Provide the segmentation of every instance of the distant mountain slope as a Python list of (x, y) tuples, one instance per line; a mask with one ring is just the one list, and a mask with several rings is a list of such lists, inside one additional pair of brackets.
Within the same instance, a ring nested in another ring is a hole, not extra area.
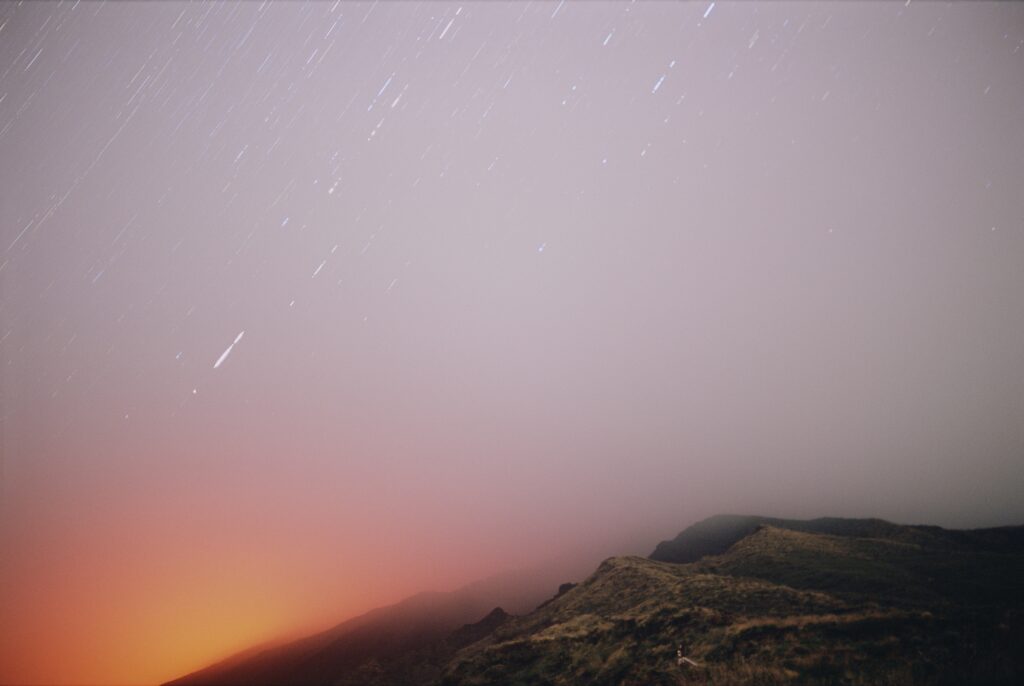
[[(293, 642), (249, 650), (170, 682), (166, 686), (246, 686), (326, 684), (341, 683), (346, 678), (371, 671), (381, 679), (391, 672), (379, 669), (379, 665), (404, 665), (409, 655), (421, 649), (442, 643), (452, 632), (478, 620), (498, 605), (524, 613), (549, 596), (557, 585), (546, 573), (501, 575), (448, 593), (422, 593), (390, 606), (379, 608), (340, 624), (326, 631)], [(436, 674), (428, 673), (420, 676), (427, 681)], [(411, 683), (397, 675), (398, 683)], [(420, 655), (417, 659), (418, 667), (423, 661)]]
[[(1024, 556), (1019, 547), (1021, 528), (1007, 529), (984, 541), (984, 552), (974, 552), (978, 540), (872, 520), (853, 522), (821, 520), (841, 531), (861, 530), (873, 536), (831, 535), (766, 526), (760, 517), (756, 530), (732, 545), (726, 553), (686, 565), (633, 557), (608, 559), (587, 580), (530, 614), (510, 620), (483, 639), (456, 653), (440, 682), (445, 686), (606, 684), (619, 686), (705, 684), (1017, 684), (1024, 675), (1024, 592)], [(675, 652), (679, 643), (697, 667), (677, 665)], [(733, 533), (746, 524), (722, 517)]]
[(934, 526), (917, 526), (899, 525), (879, 519), (820, 518), (811, 520), (796, 520), (744, 515), (717, 515), (698, 522), (679, 533), (675, 538), (658, 544), (650, 558), (658, 561), (682, 563), (694, 562), (705, 556), (722, 554), (734, 544), (763, 526), (768, 526), (802, 532), (838, 536), (889, 540), (920, 545), (935, 549), (975, 552), (998, 550), (1024, 551), (1024, 527), (1006, 527), (970, 530), (949, 530)]
[(446, 665), (459, 650), (484, 638), (509, 621), (512, 617), (499, 607), (494, 609), (478, 622), (464, 625), (441, 639), (428, 640), (403, 652), (386, 657), (377, 656), (363, 662), (354, 669), (346, 669), (329, 681), (321, 682), (342, 686), (410, 686), (434, 684)]

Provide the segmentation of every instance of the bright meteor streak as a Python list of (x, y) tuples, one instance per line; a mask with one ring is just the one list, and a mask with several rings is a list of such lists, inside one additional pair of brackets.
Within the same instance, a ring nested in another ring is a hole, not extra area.
[(221, 355), (218, 359), (213, 366), (214, 369), (218, 368), (227, 358), (231, 352), (234, 346), (241, 340), (244, 335), (244, 330), (238, 334), (234, 340)]

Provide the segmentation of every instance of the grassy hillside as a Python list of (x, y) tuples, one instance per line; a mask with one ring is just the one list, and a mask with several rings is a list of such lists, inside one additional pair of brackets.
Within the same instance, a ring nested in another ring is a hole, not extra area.
[[(1024, 556), (1018, 552), (950, 553), (944, 536), (912, 530), (884, 538), (834, 536), (761, 526), (721, 555), (682, 565), (634, 557), (609, 559), (585, 582), (529, 615), (506, 622), (486, 638), (458, 652), (441, 680), (444, 685), (521, 684), (821, 684), (1018, 683), (1024, 668), (1014, 649), (1023, 643), (1020, 582), (1024, 575)], [(699, 667), (678, 667), (675, 652), (679, 643)], [(937, 548), (911, 540), (930, 540)]]

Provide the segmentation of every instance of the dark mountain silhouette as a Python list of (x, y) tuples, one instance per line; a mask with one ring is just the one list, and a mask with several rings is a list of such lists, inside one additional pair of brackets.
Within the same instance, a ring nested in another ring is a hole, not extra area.
[(499, 607), (493, 610), (486, 616), (478, 622), (465, 625), (451, 634), (446, 640), (449, 647), (459, 649), (476, 642), (485, 637), (513, 617)]
[[(213, 667), (173, 683), (181, 684), (300, 684), (444, 686), (529, 685), (667, 686), (692, 683), (733, 685), (808, 684), (1018, 684), (1024, 674), (1024, 526), (957, 532), (930, 526), (903, 526), (875, 519), (784, 520), (759, 517), (720, 516), (701, 521), (660, 546), (651, 557), (609, 557), (583, 582), (563, 585), (533, 610), (515, 617), (498, 608), (457, 601), (458, 593), (421, 596), (357, 618), (321, 635)], [(474, 612), (473, 621), (455, 620)]]

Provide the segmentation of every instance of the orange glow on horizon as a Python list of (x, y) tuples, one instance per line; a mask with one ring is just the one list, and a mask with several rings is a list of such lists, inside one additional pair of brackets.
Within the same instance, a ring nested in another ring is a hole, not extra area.
[[(266, 542), (262, 550), (255, 540), (249, 547), (225, 545), (215, 554), (201, 554), (185, 545), (180, 551), (168, 548), (174, 538), (155, 535), (139, 541), (134, 549), (78, 550), (73, 542), (48, 541), (50, 548), (70, 551), (63, 560), (32, 560), (32, 556), (4, 563), (8, 580), (20, 593), (4, 596), (0, 614), (8, 619), (0, 646), (0, 661), (4, 666), (5, 683), (50, 685), (99, 684), (113, 686), (163, 683), (263, 643), (288, 640), (319, 631), (378, 606), (394, 602), (425, 588), (453, 587), (491, 571), (469, 562), (464, 565), (465, 578), (437, 576), (453, 569), (408, 570), (404, 577), (390, 573), (388, 568), (407, 568), (384, 554), (372, 555), (373, 563), (351, 566), (348, 574), (322, 567), (315, 575), (301, 555)], [(131, 524), (105, 532), (113, 540), (128, 540)]]
[(103, 579), (97, 574), (82, 575), (80, 568), (77, 575), (64, 575), (56, 570), (21, 587), (28, 588), (15, 600), (8, 616), (18, 617), (21, 625), (7, 634), (8, 644), (3, 646), (2, 657), (11, 684), (155, 684), (171, 679), (251, 646), (278, 637), (284, 628), (297, 626), (296, 610), (263, 584), (241, 575), (233, 579), (227, 575), (211, 578), (193, 573), (192, 577), (169, 570), (156, 578), (132, 574), (130, 569)]

